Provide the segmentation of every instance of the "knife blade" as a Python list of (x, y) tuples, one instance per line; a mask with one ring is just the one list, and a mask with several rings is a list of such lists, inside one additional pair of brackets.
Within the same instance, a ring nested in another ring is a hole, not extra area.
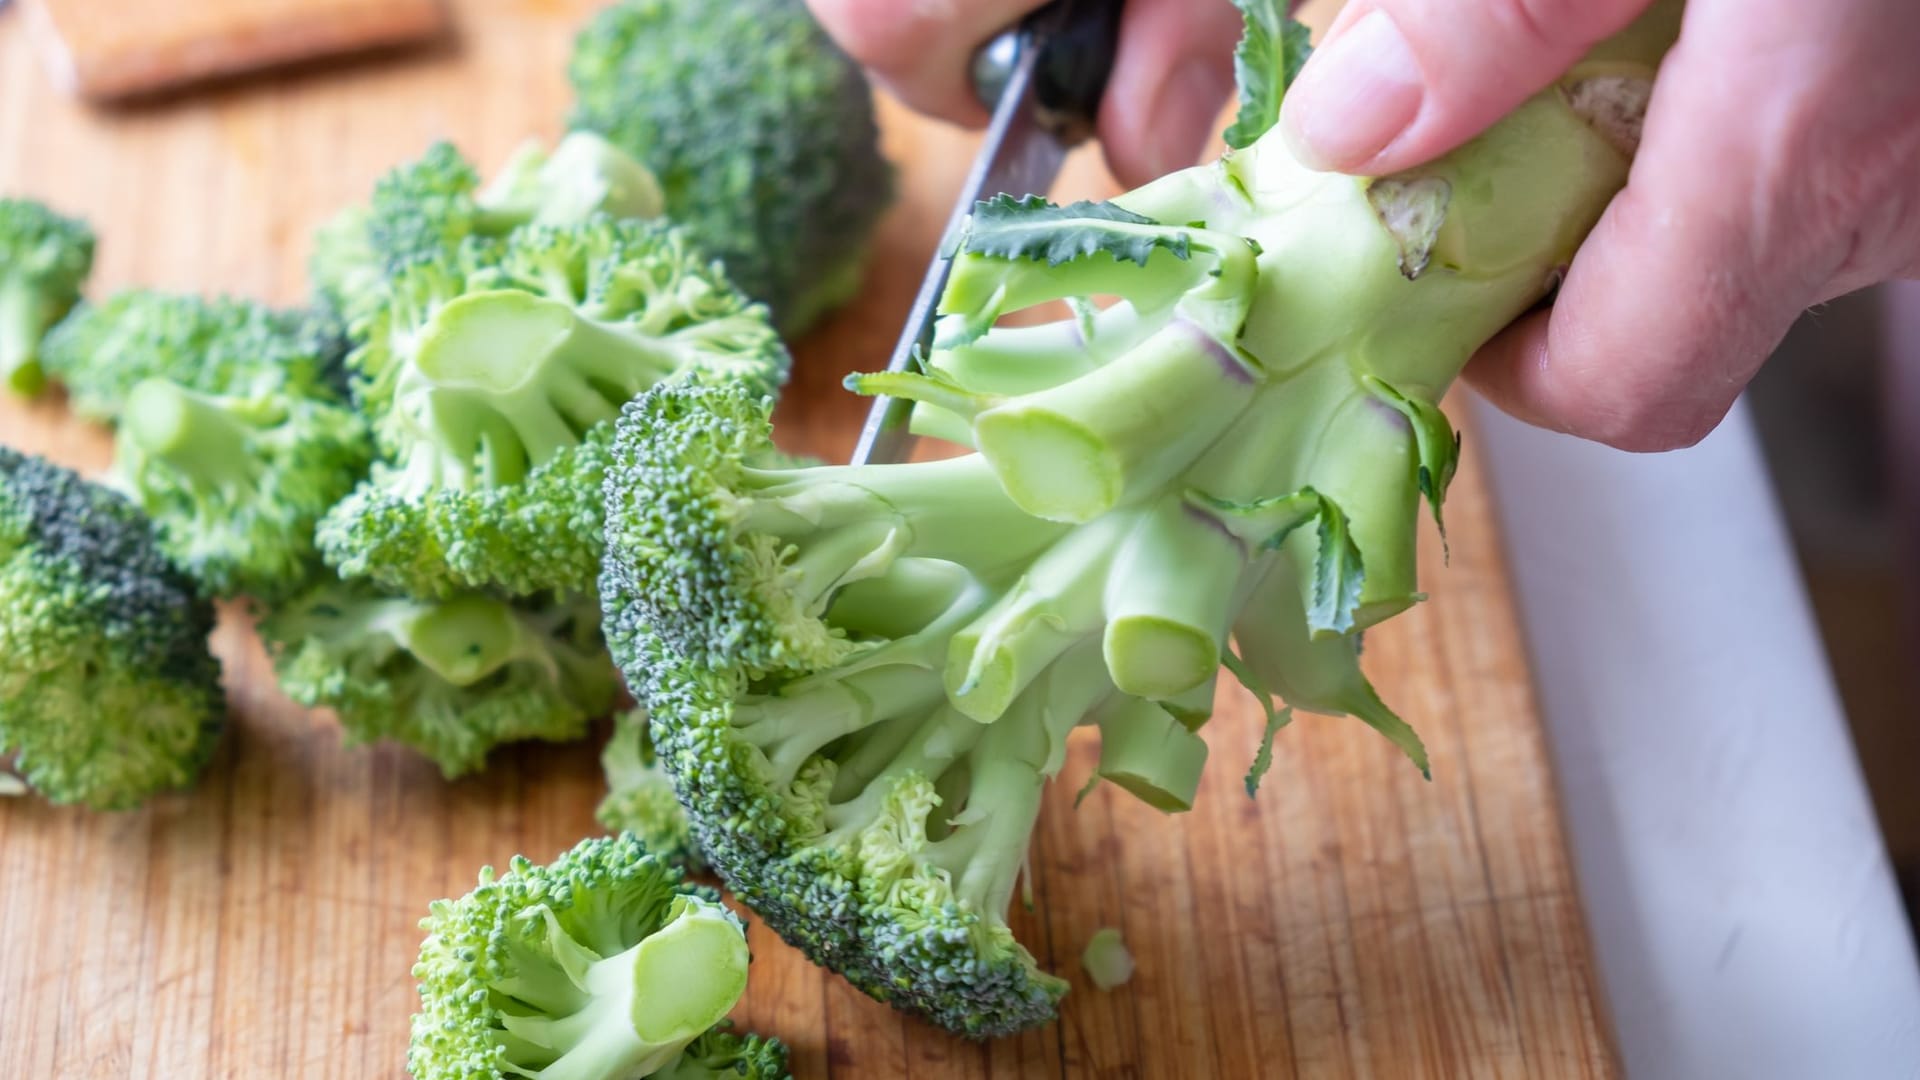
[[(1070, 150), (1090, 134), (1111, 66), (1119, 28), (1120, 0), (1056, 0), (984, 47), (976, 57), (973, 74), (975, 89), (993, 110), (978, 153), (955, 200), (943, 237), (955, 235), (978, 201), (999, 194), (1046, 194)], [(905, 461), (916, 440), (908, 428), (912, 402), (880, 395), (873, 400), (851, 459), (853, 464)], [(930, 343), (938, 305), (949, 275), (950, 259), (937, 251), (928, 267), (886, 370), (913, 371)]]

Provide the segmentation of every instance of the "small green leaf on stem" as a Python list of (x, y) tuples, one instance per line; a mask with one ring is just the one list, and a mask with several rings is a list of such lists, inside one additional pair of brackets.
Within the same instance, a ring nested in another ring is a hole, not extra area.
[(1287, 16), (1287, 5), (1279, 0), (1232, 0), (1245, 18), (1243, 35), (1235, 53), (1234, 63), (1240, 106), (1235, 119), (1223, 135), (1228, 146), (1239, 150), (1253, 143), (1277, 122), (1284, 94), (1311, 54), (1308, 28)]

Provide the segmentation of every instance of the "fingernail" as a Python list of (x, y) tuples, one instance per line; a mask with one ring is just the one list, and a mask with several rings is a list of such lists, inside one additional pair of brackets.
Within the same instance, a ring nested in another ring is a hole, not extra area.
[(1161, 89), (1150, 114), (1152, 118), (1145, 147), (1149, 165), (1156, 177), (1196, 164), (1225, 102), (1234, 90), (1232, 78), (1217, 61), (1197, 58), (1188, 60), (1174, 69)]
[(1406, 129), (1420, 109), (1423, 91), (1418, 65), (1404, 36), (1387, 12), (1376, 10), (1361, 18), (1312, 57), (1284, 98), (1282, 114), (1283, 135), (1297, 158), (1310, 167), (1322, 170), (1352, 169), (1371, 159)]

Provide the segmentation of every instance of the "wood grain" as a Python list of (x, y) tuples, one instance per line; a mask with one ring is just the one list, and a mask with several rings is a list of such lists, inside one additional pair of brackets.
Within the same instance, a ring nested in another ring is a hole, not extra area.
[(197, 0), (154, 3), (150, 0), (23, 0), (30, 29), (52, 78), (71, 92), (96, 100), (165, 92), (190, 83), (360, 50), (390, 47), (430, 39), (446, 30), (445, 10), (439, 0)]
[[(1078, 739), (1063, 778), (1049, 792), (1033, 854), (1035, 909), (1013, 914), (1022, 941), (1075, 984), (1058, 1025), (987, 1047), (956, 1040), (871, 1002), (757, 928), (753, 979), (738, 1019), (790, 1041), (800, 1078), (997, 1077), (1593, 1077), (1613, 1074), (1501, 555), (1469, 432), (1467, 464), (1449, 509), (1454, 561), (1443, 569), (1435, 543), (1424, 551), (1431, 601), (1369, 637), (1369, 665), (1383, 692), (1423, 731), (1436, 764), (1430, 784), (1359, 723), (1308, 716), (1284, 733), (1260, 799), (1248, 800), (1239, 783), (1259, 732), (1253, 704), (1232, 690), (1209, 733), (1216, 763), (1191, 814), (1165, 817), (1104, 787), (1074, 811), (1071, 796), (1094, 765), (1093, 746)], [(333, 725), (282, 700), (240, 612), (227, 611), (217, 642), (232, 693), (234, 730), (199, 789), (129, 815), (97, 816), (16, 799), (0, 805), (0, 1053), (13, 1075), (77, 1077), (369, 1077), (401, 1074), (419, 919), (431, 899), (465, 890), (479, 867), (521, 852), (545, 860), (590, 832), (600, 785), (593, 745), (506, 751), (485, 775), (449, 785), (404, 751), (342, 748)], [(585, 6), (560, 0), (472, 2), (458, 12), (471, 32), (456, 53), (238, 86), (140, 111), (85, 112), (45, 83), (15, 19), (0, 17), (0, 190), (32, 193), (95, 219), (102, 237), (96, 289), (141, 284), (300, 299), (308, 229), (392, 164), (444, 135), (490, 168), (527, 135), (554, 136), (566, 102), (561, 63)], [(883, 101), (888, 152), (904, 165), (901, 201), (886, 220), (865, 300), (799, 345), (799, 372), (779, 417), (789, 447), (831, 456), (849, 449), (862, 404), (837, 389), (843, 372), (882, 360), (972, 149), (972, 137), (913, 118)], [(88, 469), (106, 462), (104, 438), (67, 418), (57, 402), (0, 405), (0, 437)], [(1076, 958), (1093, 930), (1119, 926), (1139, 960), (1134, 982), (1108, 994), (1087, 985)], [(1096, 158), (1082, 153), (1061, 186), (1074, 195), (1110, 191)]]

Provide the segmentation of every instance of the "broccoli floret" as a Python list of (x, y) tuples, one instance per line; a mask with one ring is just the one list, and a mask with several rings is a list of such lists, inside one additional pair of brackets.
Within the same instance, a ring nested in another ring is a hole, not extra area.
[(1095, 931), (1090, 937), (1081, 955), (1081, 966), (1095, 986), (1104, 991), (1111, 990), (1130, 982), (1135, 970), (1135, 961), (1119, 930), (1107, 926)]
[(187, 786), (198, 776), (226, 723), (219, 664), (207, 649), (215, 612), (155, 546), (147, 519), (125, 499), (42, 459), (0, 447), (0, 754), (13, 754), (13, 766), (32, 787), (52, 801), (112, 810), (131, 808), (156, 792)]
[(407, 1068), (417, 1080), (616, 1080), (657, 1076), (681, 1078), (732, 1076), (773, 1080), (784, 1075), (785, 1051), (777, 1042), (735, 1035), (719, 1026), (745, 990), (750, 961), (744, 925), (708, 890), (686, 884), (676, 867), (625, 837), (586, 840), (543, 867), (517, 856), (503, 877), (483, 869), (476, 889), (458, 900), (437, 900), (421, 925), (428, 933), (412, 973), (418, 982), (422, 1009), (414, 1016)]
[(90, 419), (116, 423), (134, 386), (150, 378), (165, 378), (196, 392), (242, 396), (279, 392), (323, 397), (340, 393), (345, 347), (336, 322), (323, 314), (301, 310), (276, 310), (250, 300), (180, 295), (139, 289), (123, 291), (96, 305), (83, 303), (48, 336), (42, 358), (49, 375), (66, 385), (73, 410)]
[(662, 194), (651, 172), (595, 133), (574, 131), (563, 138), (550, 153), (536, 140), (523, 145), (484, 189), (473, 166), (448, 142), (435, 143), (420, 160), (394, 169), (377, 182), (369, 205), (346, 207), (317, 231), (309, 270), (324, 304), (353, 322), (378, 302), (378, 292), (386, 278), (417, 261), (450, 256), (468, 236), (499, 237), (526, 223), (577, 224), (603, 212), (617, 218), (653, 218), (662, 211)]
[(165, 379), (149, 379), (135, 386), (128, 397), (117, 438), (116, 469), (118, 481), (155, 522), (161, 548), (215, 596), (249, 595), (270, 602), (302, 589), (320, 564), (313, 531), (321, 514), (347, 494), (366, 469), (373, 449), (365, 422), (345, 404), (274, 391), (242, 397), (202, 394)]
[(668, 217), (691, 228), (698, 243), (723, 262), (744, 292), (769, 304), (782, 331), (798, 335), (858, 290), (875, 225), (893, 196), (893, 176), (880, 150), (870, 90), (863, 74), (815, 23), (802, 0), (751, 0), (721, 4), (689, 0), (629, 0), (605, 8), (579, 35), (568, 70), (576, 95), (571, 126), (595, 130), (650, 167), (662, 186)]
[(591, 589), (602, 552), (600, 491), (613, 418), (630, 397), (663, 380), (697, 378), (739, 382), (765, 395), (784, 381), (789, 356), (759, 305), (747, 302), (714, 266), (687, 247), (683, 234), (665, 226), (600, 218), (575, 227), (525, 226), (503, 241), (469, 241), (458, 257), (417, 263), (400, 273), (353, 357), (361, 406), (373, 420), (383, 457), (368, 480), (324, 519), (318, 537), (326, 558), (346, 576), (369, 578), (384, 588), (429, 598), (468, 588), (493, 588), (513, 595)]
[(0, 386), (27, 397), (38, 393), (45, 383), (39, 355), (44, 336), (76, 303), (93, 264), (95, 237), (87, 223), (57, 214), (41, 203), (20, 198), (0, 198)]
[[(661, 386), (623, 412), (607, 477), (607, 559), (601, 582), (610, 645), (650, 711), (653, 735), (702, 851), (737, 894), (784, 936), (873, 995), (971, 1035), (1003, 1034), (1048, 1019), (1065, 984), (1040, 972), (1005, 924), (1045, 781), (1058, 773), (1072, 726), (1099, 729), (1099, 777), (1168, 812), (1190, 808), (1208, 753), (1196, 730), (1209, 718), (1222, 664), (1270, 708), (1248, 783), (1254, 787), (1290, 707), (1359, 717), (1427, 769), (1421, 741), (1375, 694), (1358, 666), (1359, 634), (1416, 602), (1415, 533), (1423, 497), (1439, 514), (1458, 444), (1436, 400), (1477, 348), (1541, 297), (1626, 175), (1627, 159), (1582, 111), (1600, 95), (1610, 126), (1653, 76), (1661, 35), (1634, 31), (1474, 142), (1413, 173), (1367, 180), (1306, 170), (1266, 128), (1302, 43), (1277, 1), (1244, 0), (1260, 30), (1242, 46), (1242, 148), (1104, 204), (1000, 198), (982, 204), (952, 242), (955, 264), (924, 370), (853, 378), (854, 388), (915, 400), (915, 425), (975, 451), (934, 463), (771, 469), (748, 464), (770, 437), (766, 406), (735, 390)], [(1064, 299), (1073, 317), (1055, 326), (1008, 328), (1001, 316)]]
[(478, 769), (495, 745), (522, 740), (569, 741), (584, 737), (590, 719), (609, 712), (621, 687), (600, 635), (598, 612), (589, 598), (536, 606), (516, 606), (476, 592), (430, 602), (387, 596), (347, 583), (331, 583), (270, 612), (260, 625), (284, 693), (301, 705), (332, 708), (350, 744), (393, 739), (432, 759), (449, 778)]
[(682, 865), (690, 873), (702, 873), (707, 867), (692, 837), (687, 817), (672, 788), (670, 779), (658, 762), (645, 709), (633, 709), (617, 717), (613, 731), (600, 757), (609, 789), (596, 810), (597, 821), (616, 833), (630, 833), (639, 838), (649, 851)]

